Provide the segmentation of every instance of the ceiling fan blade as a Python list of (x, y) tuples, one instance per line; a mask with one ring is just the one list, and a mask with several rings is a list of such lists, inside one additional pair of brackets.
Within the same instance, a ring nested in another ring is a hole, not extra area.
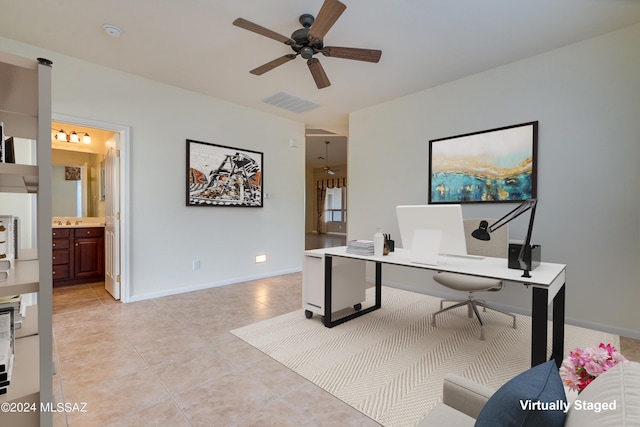
[(234, 25), (261, 35), (289, 45), (294, 45), (297, 43), (292, 39), (280, 34), (266, 28), (242, 18), (238, 18), (233, 21), (233, 26)]
[(288, 54), (283, 56), (262, 65), (250, 71), (251, 74), (257, 75), (261, 75), (277, 67), (294, 59), (298, 55), (294, 54)]
[(312, 58), (307, 61), (307, 63), (310, 71), (312, 75), (318, 89), (321, 89), (330, 86), (331, 84), (320, 62), (317, 58)]
[(346, 5), (337, 0), (325, 0), (313, 24), (312, 25), (308, 34), (308, 39), (312, 44), (321, 41), (327, 33), (344, 11), (346, 9)]
[(382, 53), (380, 50), (342, 47), (327, 46), (322, 49), (321, 52), (324, 56), (347, 59), (377, 63), (380, 59)]

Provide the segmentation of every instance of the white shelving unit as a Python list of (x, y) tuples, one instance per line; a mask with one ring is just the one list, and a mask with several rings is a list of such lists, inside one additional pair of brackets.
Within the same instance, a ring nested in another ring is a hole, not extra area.
[[(8, 280), (0, 283), (0, 297), (37, 292), (38, 306), (30, 308), (23, 326), (38, 334), (22, 337), (16, 332), (15, 357), (11, 382), (7, 394), (0, 396), (0, 402), (20, 403), (17, 409), (29, 403), (35, 404), (36, 411), (0, 412), (0, 426), (52, 426), (52, 412), (40, 412), (40, 403), (53, 404), (52, 320), (51, 205), (51, 144), (50, 140), (51, 124), (51, 62), (42, 59), (32, 60), (0, 52), (0, 121), (4, 123), (4, 134), (8, 136), (36, 140), (36, 165), (28, 165), (0, 163), (0, 192), (36, 194), (36, 220), (37, 250), (34, 259), (22, 256), (17, 260)], [(4, 213), (10, 213), (10, 206), (2, 206)]]
[(2, 166), (2, 172), (0, 175), (0, 192), (31, 193), (38, 193), (39, 174), (39, 170), (38, 166), (3, 163)]

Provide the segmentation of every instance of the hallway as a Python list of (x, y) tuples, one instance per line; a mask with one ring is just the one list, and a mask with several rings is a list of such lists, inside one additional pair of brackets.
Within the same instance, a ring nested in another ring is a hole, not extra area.
[(310, 233), (306, 233), (305, 238), (305, 250), (341, 246), (346, 246), (346, 235), (342, 234), (326, 234)]

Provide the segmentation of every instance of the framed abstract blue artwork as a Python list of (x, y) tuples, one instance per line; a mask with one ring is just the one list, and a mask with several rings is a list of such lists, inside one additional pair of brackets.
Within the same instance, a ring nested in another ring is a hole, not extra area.
[(500, 202), (519, 202), (537, 197), (536, 177), (538, 121), (525, 123), (445, 138), (429, 140), (429, 204)]

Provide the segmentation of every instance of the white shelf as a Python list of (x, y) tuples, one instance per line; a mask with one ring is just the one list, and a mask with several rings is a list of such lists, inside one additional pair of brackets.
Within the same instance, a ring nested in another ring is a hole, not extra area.
[(8, 279), (4, 281), (0, 281), (0, 297), (16, 295), (35, 292), (39, 292), (39, 264), (38, 260), (15, 260), (15, 267), (9, 270), (9, 275)]
[(7, 163), (0, 163), (0, 192), (23, 193), (37, 193), (38, 189), (39, 178), (38, 174), (39, 170), (38, 166), (26, 165)]
[[(51, 62), (44, 59), (36, 61), (0, 52), (0, 121), (4, 122), (4, 134), (18, 138), (36, 140), (36, 162), (38, 166), (6, 163), (0, 163), (0, 192), (32, 194), (37, 194), (35, 218), (37, 229), (36, 253), (30, 256), (40, 259), (28, 259), (21, 254), (7, 280), (0, 282), (0, 296), (7, 296), (38, 292), (38, 306), (28, 307), (24, 327), (16, 333), (16, 345), (12, 378), (6, 395), (0, 396), (0, 402), (35, 403), (38, 411), (31, 412), (0, 413), (0, 426), (52, 426), (52, 413), (39, 411), (39, 402), (50, 403), (54, 401), (53, 392), (52, 338), (51, 323), (52, 314), (51, 239), (51, 215), (52, 197), (49, 182), (51, 178)], [(4, 211), (9, 210), (12, 206), (3, 206)], [(40, 180), (46, 185), (39, 187)]]
[[(7, 394), (0, 396), (0, 403), (6, 402), (15, 403), (25, 406), (29, 405), (29, 411), (0, 413), (0, 420), (3, 425), (19, 427), (36, 426), (40, 425), (40, 374), (40, 337), (37, 333), (38, 313), (38, 306), (27, 306), (27, 312), (21, 328), (15, 331), (16, 341), (16, 347), (11, 382), (8, 387)], [(39, 410), (31, 411), (34, 407)]]
[(17, 339), (16, 340), (15, 356), (14, 360), (11, 381), (6, 394), (0, 396), (0, 402), (39, 402), (39, 335), (35, 335)]

